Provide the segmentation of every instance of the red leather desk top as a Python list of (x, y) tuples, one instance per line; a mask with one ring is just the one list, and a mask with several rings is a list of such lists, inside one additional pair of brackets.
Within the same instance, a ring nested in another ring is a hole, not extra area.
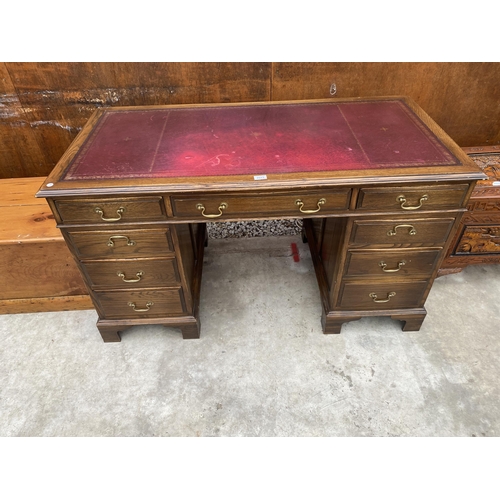
[(282, 104), (272, 106), (220, 106), (129, 110), (106, 110), (63, 176), (62, 180), (138, 178), (145, 177), (154, 178), (274, 174), (317, 171), (350, 170), (441, 165), (456, 165), (460, 163), (403, 101), (395, 100), (365, 102)]

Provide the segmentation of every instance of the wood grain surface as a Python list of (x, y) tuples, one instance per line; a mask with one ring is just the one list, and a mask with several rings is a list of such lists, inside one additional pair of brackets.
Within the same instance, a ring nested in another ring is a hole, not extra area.
[(36, 199), (34, 195), (44, 179), (35, 177), (27, 179), (0, 179), (0, 207), (3, 215), (0, 221), (0, 314), (11, 313), (84, 309), (92, 308), (92, 304), (81, 276), (73, 258), (56, 224), (52, 212), (44, 199)]

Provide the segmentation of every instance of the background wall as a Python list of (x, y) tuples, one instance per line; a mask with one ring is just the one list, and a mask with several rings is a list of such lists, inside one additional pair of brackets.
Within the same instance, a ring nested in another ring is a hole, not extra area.
[(0, 63), (0, 178), (42, 176), (49, 173), (96, 107), (109, 106), (287, 100), (329, 98), (332, 83), (336, 84), (336, 97), (391, 95), (409, 95), (461, 146), (500, 145), (500, 63)]

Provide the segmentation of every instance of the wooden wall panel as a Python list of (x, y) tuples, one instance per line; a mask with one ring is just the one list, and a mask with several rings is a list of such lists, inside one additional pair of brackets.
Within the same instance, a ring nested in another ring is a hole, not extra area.
[(0, 177), (4, 178), (15, 177), (22, 177), (43, 175), (46, 170), (44, 156), (33, 134), (32, 129), (13, 85), (5, 64), (0, 62)]
[[(31, 163), (22, 158), (0, 160), (0, 177), (20, 177), (36, 175), (48, 175), (96, 107), (138, 105), (253, 101), (270, 100), (270, 63), (5, 63), (4, 67), (12, 87), (7, 93), (0, 90), (0, 95), (7, 95), (10, 100), (17, 97), (17, 113), (24, 116), (24, 122), (31, 130), (31, 137), (43, 152), (43, 159), (36, 173)], [(0, 137), (5, 140), (12, 136), (19, 138), (10, 122), (5, 132)], [(16, 155), (9, 141), (5, 146), (11, 157)]]
[(0, 178), (42, 176), (50, 172), (95, 108), (104, 106), (231, 102), (328, 98), (331, 83), (337, 83), (337, 97), (388, 95), (408, 95), (421, 105), (461, 146), (479, 146), (500, 144), (500, 63), (112, 63), (0, 63)]
[(330, 98), (330, 85), (336, 83), (337, 92), (335, 97), (350, 97), (392, 95), (406, 95), (412, 98), (461, 146), (491, 145), (500, 143), (500, 63), (273, 63), (273, 73), (272, 100)]

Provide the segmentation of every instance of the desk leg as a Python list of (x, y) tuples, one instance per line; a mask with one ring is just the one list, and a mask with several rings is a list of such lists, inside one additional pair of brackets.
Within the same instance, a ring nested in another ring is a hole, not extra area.
[(408, 315), (403, 314), (399, 315), (392, 315), (391, 318), (397, 320), (403, 321), (404, 325), (402, 329), (404, 331), (419, 331), (424, 320), (426, 316), (426, 312), (423, 313)]
[(326, 334), (341, 334), (341, 329), (343, 324), (351, 321), (355, 321), (361, 319), (361, 316), (357, 316), (341, 317), (333, 318), (324, 311), (322, 315), (322, 319), (323, 333)]
[(200, 337), (200, 327), (199, 322), (189, 325), (183, 326), (180, 328), (182, 332), (183, 339), (199, 339)]
[(116, 325), (115, 327), (101, 326), (98, 323), (97, 327), (101, 335), (102, 339), (105, 343), (112, 342), (121, 342), (120, 330), (117, 330), (117, 329)]

